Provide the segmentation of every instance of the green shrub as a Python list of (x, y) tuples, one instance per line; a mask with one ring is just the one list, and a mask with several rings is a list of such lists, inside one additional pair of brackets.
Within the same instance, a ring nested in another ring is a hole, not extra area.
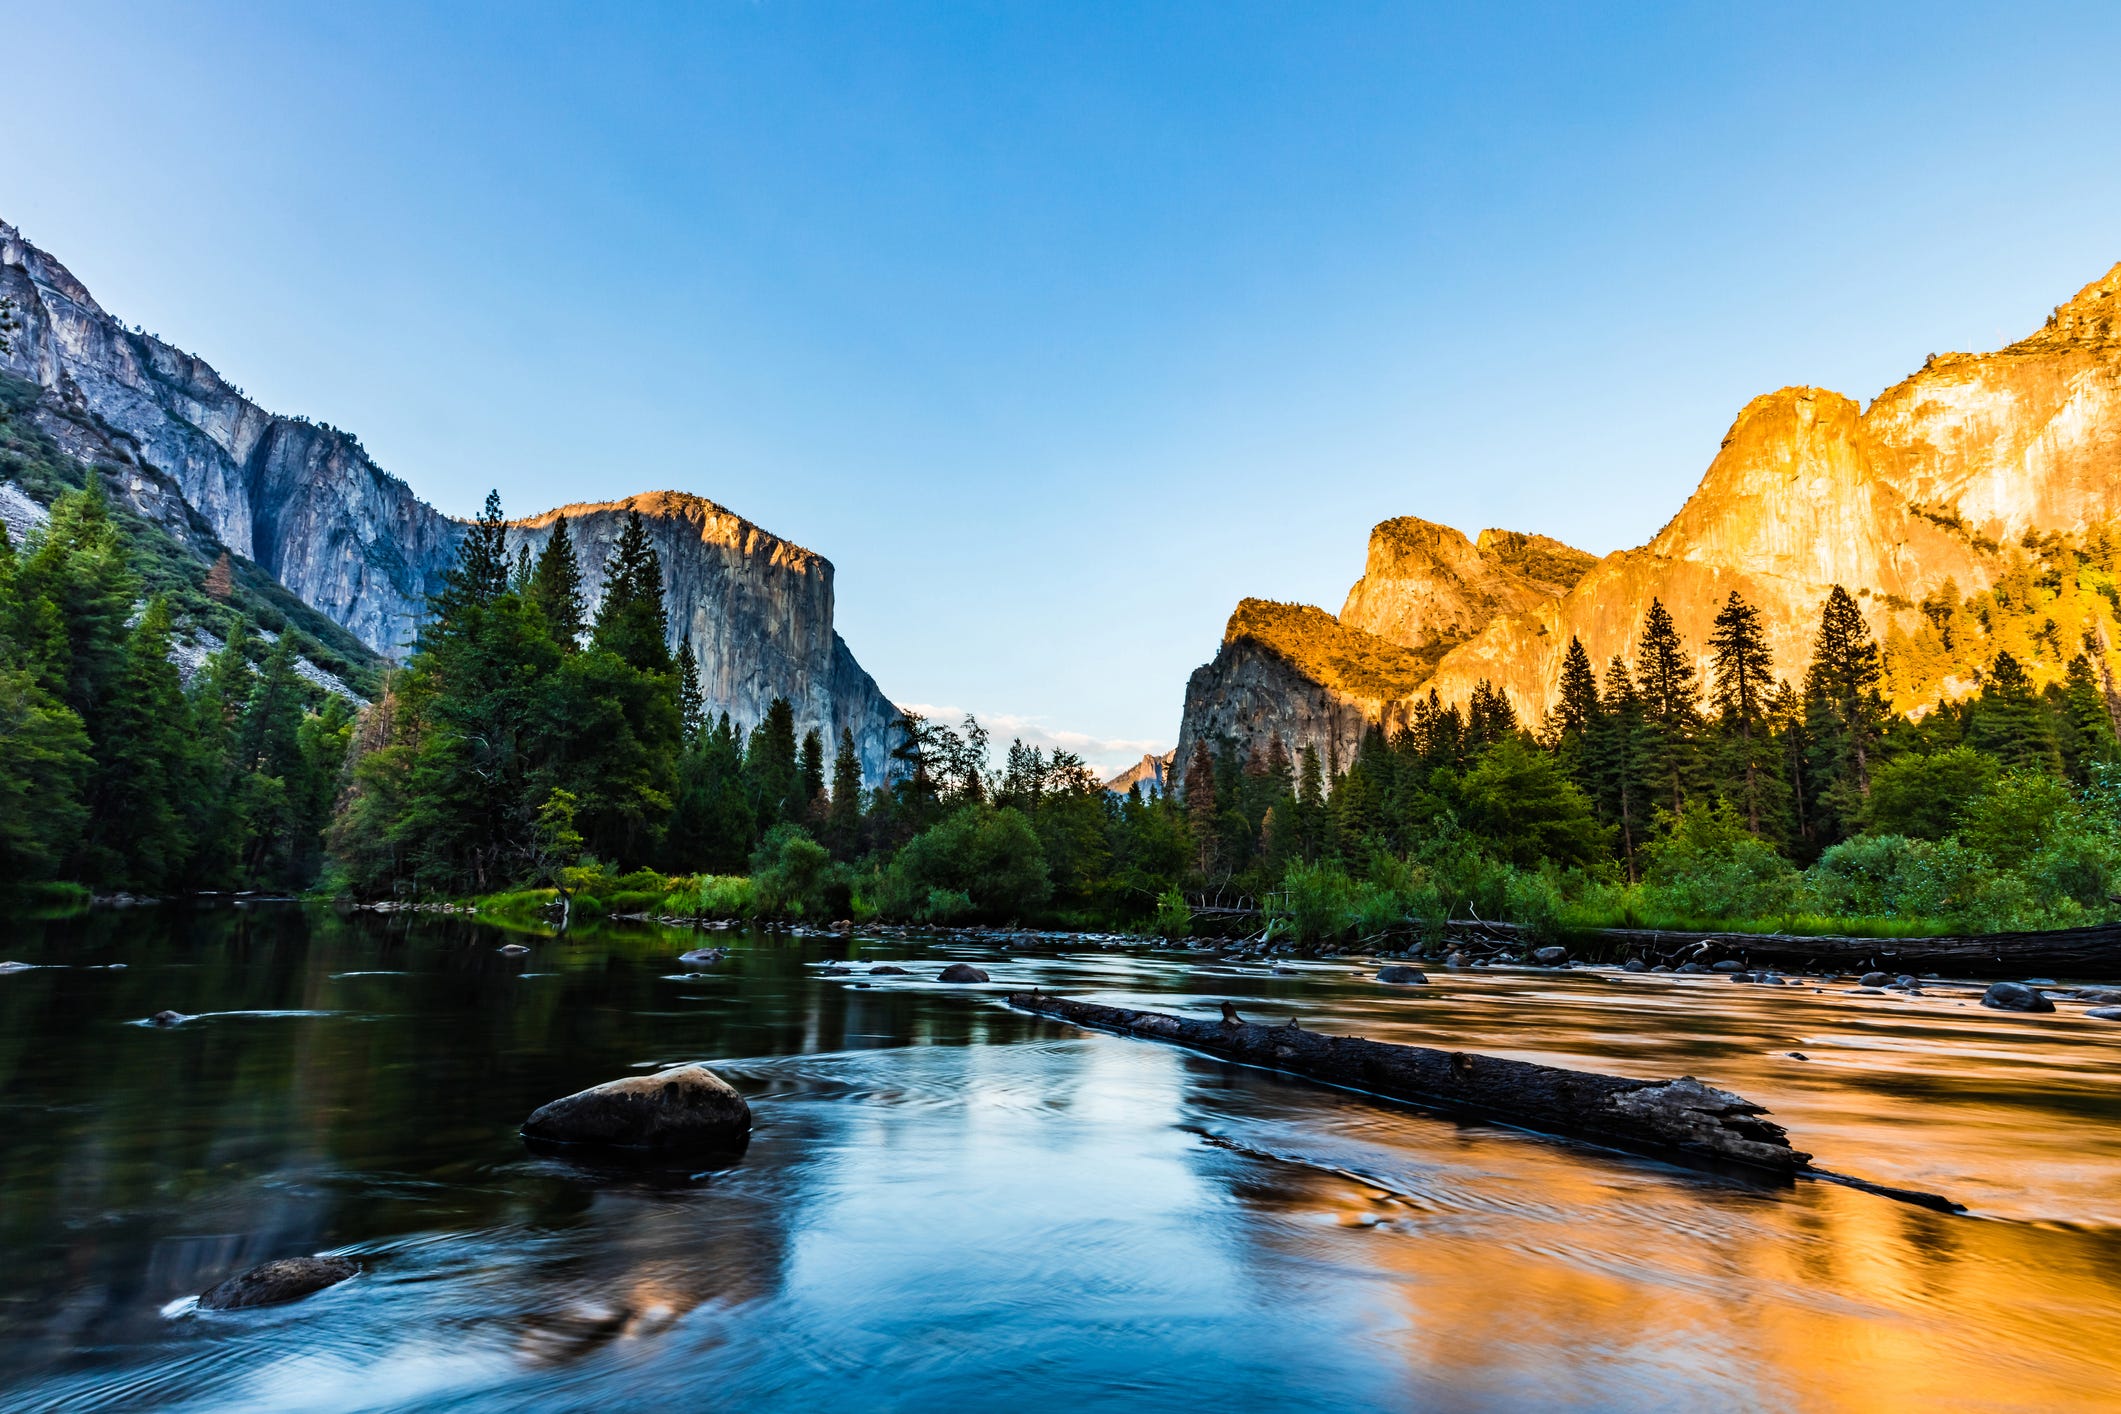
[(1170, 939), (1183, 939), (1191, 934), (1192, 912), (1179, 890), (1174, 887), (1164, 890), (1157, 898), (1155, 911), (1148, 930), (1155, 936)]
[(784, 822), (768, 832), (753, 855), (752, 900), (755, 911), (762, 916), (802, 916), (826, 923), (845, 916), (849, 910), (852, 879), (845, 867), (833, 863), (828, 851), (798, 826)]
[(1870, 792), (1864, 804), (1863, 819), (1867, 832), (1934, 841), (1942, 840), (1956, 832), (1972, 803), (1996, 783), (2001, 767), (1993, 757), (1963, 744), (1929, 756), (1910, 755), (1882, 764), (1872, 773)]
[(916, 916), (932, 922), (932, 902), (935, 892), (965, 897), (970, 916), (999, 923), (1028, 917), (1050, 898), (1051, 887), (1041, 842), (1026, 816), (1014, 809), (970, 804), (908, 842), (892, 862), (877, 901), (892, 916)]
[(755, 894), (753, 880), (746, 876), (708, 876), (701, 880), (692, 901), (692, 911), (702, 917), (713, 919), (743, 919), (753, 913)]

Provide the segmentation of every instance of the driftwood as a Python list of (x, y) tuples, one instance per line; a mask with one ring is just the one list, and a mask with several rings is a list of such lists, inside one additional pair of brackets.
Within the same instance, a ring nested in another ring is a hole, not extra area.
[(1182, 1045), (1228, 1060), (1280, 1070), (1337, 1086), (1492, 1119), (1635, 1152), (1739, 1165), (1787, 1179), (1806, 1169), (1811, 1157), (1790, 1147), (1784, 1129), (1764, 1118), (1765, 1109), (1689, 1077), (1665, 1082), (1649, 1082), (1481, 1055), (1325, 1035), (1289, 1025), (1277, 1027), (1227, 1020), (1213, 1021), (1078, 1002), (1036, 993), (1013, 993), (1007, 1000), (1016, 1009), (1093, 1028)]

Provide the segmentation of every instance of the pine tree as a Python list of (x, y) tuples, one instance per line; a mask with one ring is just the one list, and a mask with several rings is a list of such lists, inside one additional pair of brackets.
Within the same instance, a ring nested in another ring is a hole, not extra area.
[(158, 595), (150, 601), (128, 640), (125, 665), (107, 707), (104, 740), (90, 781), (88, 839), (81, 875), (92, 882), (151, 891), (179, 883), (188, 853), (188, 837), (176, 805), (188, 794), (191, 749), (189, 712), (178, 671), (170, 659), (173, 620), (167, 600)]
[(1646, 839), (1659, 779), (1656, 774), (1655, 734), (1642, 698), (1626, 662), (1616, 655), (1610, 662), (1599, 712), (1587, 736), (1587, 758), (1596, 788), (1591, 793), (1602, 822), (1614, 827), (1615, 842), (1631, 882), (1638, 876), (1638, 855)]
[(1470, 698), (1465, 739), (1466, 755), (1474, 755), (1518, 729), (1515, 711), (1505, 695), (1484, 677), (1477, 682)]
[(801, 766), (792, 705), (786, 698), (776, 697), (770, 703), (762, 724), (750, 734), (745, 754), (744, 772), (761, 832), (782, 821), (801, 821), (806, 813)]
[(1697, 739), (1701, 722), (1695, 666), (1686, 653), (1670, 615), (1658, 599), (1652, 599), (1638, 648), (1635, 678), (1650, 729), (1651, 769), (1675, 817), (1682, 809), (1694, 774)]
[(430, 614), (437, 619), (471, 606), (485, 606), (509, 591), (509, 559), (506, 552), (506, 526), (498, 490), (489, 490), (481, 515), (471, 523), (459, 547), (457, 559), (445, 574), (443, 590), (430, 601)]
[(821, 733), (813, 727), (804, 734), (800, 750), (799, 770), (804, 815), (806, 819), (815, 819), (822, 811), (824, 805), (825, 773)]
[(1217, 858), (1217, 832), (1215, 826), (1217, 811), (1217, 796), (1214, 760), (1206, 739), (1198, 739), (1187, 767), (1184, 783), (1184, 806), (1195, 855), (1195, 868), (1205, 877), (1213, 872)]
[(1879, 690), (1883, 674), (1879, 649), (1853, 598), (1837, 584), (1826, 599), (1804, 687), (1804, 731), (1808, 740), (1809, 818), (1815, 843), (1822, 847), (1837, 840), (1859, 816), (1889, 710)]
[(1968, 734), (1970, 744), (2001, 761), (2007, 768), (2039, 770), (2060, 775), (2063, 765), (2051, 721), (2021, 664), (2008, 652), (1997, 653), (1972, 712)]
[(847, 859), (854, 854), (859, 835), (863, 799), (861, 767), (851, 730), (842, 727), (833, 766), (827, 831), (831, 847), (840, 858)]
[(1573, 635), (1563, 661), (1557, 705), (1549, 712), (1544, 733), (1545, 742), (1555, 753), (1565, 774), (1591, 801), (1598, 801), (1599, 791), (1591, 744), (1602, 717), (1597, 680), (1590, 659), (1579, 638)]
[(1769, 708), (1775, 685), (1771, 655), (1758, 613), (1735, 589), (1718, 615), (1709, 641), (1714, 667), (1711, 699), (1717, 711), (1717, 724), (1726, 746), (1739, 804), (1751, 832), (1761, 833), (1767, 773), (1773, 768)]
[(2055, 733), (2068, 779), (2080, 788), (2091, 784), (2096, 766), (2115, 761), (2119, 755), (2111, 713), (2087, 655), (2080, 652), (2070, 661), (2063, 684), (2048, 688)]
[(567, 652), (575, 652), (587, 627), (587, 613), (581, 571), (565, 515), (556, 518), (550, 536), (536, 562), (527, 596), (542, 615), (554, 640)]
[(631, 511), (605, 567), (603, 593), (592, 636), (592, 646), (615, 654), (641, 672), (668, 675), (673, 666), (667, 642), (668, 623), (661, 562), (638, 511)]
[(510, 584), (511, 591), (521, 597), (527, 597), (533, 573), (532, 560), (527, 540), (518, 544), (515, 565)]
[(706, 726), (705, 703), (689, 633), (681, 640), (678, 657), (679, 677), (679, 702), (682, 732), (685, 741), (691, 743)]

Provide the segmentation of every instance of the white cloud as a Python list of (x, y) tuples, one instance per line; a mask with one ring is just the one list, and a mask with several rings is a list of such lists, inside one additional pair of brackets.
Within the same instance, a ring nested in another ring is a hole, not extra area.
[[(1099, 738), (1080, 732), (1050, 727), (1043, 718), (998, 712), (973, 711), (989, 734), (991, 751), (998, 767), (1012, 739), (1022, 739), (1026, 745), (1049, 750), (1057, 747), (1079, 754), (1101, 778), (1108, 778), (1138, 763), (1144, 754), (1160, 754), (1171, 749), (1169, 741)], [(908, 704), (906, 709), (940, 725), (959, 728), (968, 714), (967, 709), (955, 706)]]

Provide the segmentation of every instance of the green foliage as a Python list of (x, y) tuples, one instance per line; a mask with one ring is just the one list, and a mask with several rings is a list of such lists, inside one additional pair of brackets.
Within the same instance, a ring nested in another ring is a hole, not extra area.
[(827, 850), (799, 826), (785, 822), (767, 831), (752, 860), (753, 907), (760, 916), (804, 917), (816, 922), (827, 922), (846, 917), (851, 905), (852, 878), (844, 866), (835, 864)]
[(969, 803), (907, 843), (891, 862), (879, 902), (890, 915), (934, 918), (935, 894), (964, 896), (968, 916), (999, 923), (1027, 918), (1051, 896), (1051, 883), (1038, 835), (1029, 820), (1016, 808)]
[(1191, 934), (1192, 910), (1178, 889), (1170, 887), (1157, 896), (1155, 911), (1149, 925), (1149, 931), (1155, 936), (1173, 940), (1187, 938)]
[(1513, 734), (1502, 738), (1484, 752), (1464, 778), (1461, 790), (1464, 821), (1501, 859), (1528, 867), (1549, 860), (1565, 865), (1585, 865), (1603, 856), (1607, 840), (1582, 792), (1568, 780), (1553, 757)]
[(1803, 877), (1769, 844), (1752, 833), (1729, 802), (1719, 799), (1713, 805), (1691, 802), (1676, 816), (1660, 815), (1661, 834), (1649, 849), (1645, 892), (1649, 906), (1690, 918), (1770, 918), (1789, 912), (1798, 903)]
[(1957, 831), (1970, 806), (1996, 783), (2002, 769), (1994, 757), (1962, 744), (1931, 755), (1909, 755), (1883, 764), (1873, 773), (1870, 794), (1863, 807), (1862, 820), (1867, 831), (1933, 841), (1943, 840)]

